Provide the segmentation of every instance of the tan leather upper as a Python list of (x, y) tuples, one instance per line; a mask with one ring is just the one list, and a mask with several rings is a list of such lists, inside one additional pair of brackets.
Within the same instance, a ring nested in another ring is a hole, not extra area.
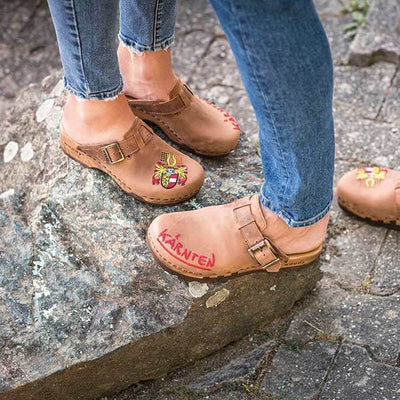
[(88, 167), (100, 169), (112, 177), (124, 191), (146, 202), (157, 204), (172, 204), (181, 202), (195, 195), (202, 186), (204, 179), (204, 171), (199, 163), (170, 146), (153, 133), (152, 129), (137, 117), (132, 127), (124, 136), (123, 140), (106, 144), (90, 145), (82, 145), (76, 142), (68, 136), (64, 129), (61, 129), (61, 145), (64, 151), (75, 160)]
[(240, 129), (238, 124), (234, 118), (227, 112), (214, 104), (194, 95), (190, 88), (179, 80), (170, 94), (170, 100), (166, 101), (152, 101), (135, 99), (128, 97), (128, 100), (133, 112), (139, 117), (145, 120), (149, 120), (157, 125), (167, 134), (170, 139), (179, 144), (187, 147), (197, 153), (210, 156), (217, 156), (226, 154), (235, 148), (238, 142), (240, 134)]
[(209, 207), (198, 210), (161, 215), (154, 220), (148, 229), (148, 242), (155, 256), (165, 267), (183, 275), (196, 278), (207, 278), (221, 277), (263, 269), (268, 272), (278, 272), (281, 268), (309, 264), (319, 256), (322, 246), (308, 253), (292, 255), (286, 255), (273, 244), (263, 233), (268, 227), (259, 204), (258, 196), (250, 196), (226, 205)]
[(351, 171), (344, 175), (339, 182), (337, 188), (337, 194), (339, 203), (345, 208), (358, 216), (386, 223), (394, 222), (400, 224), (400, 171), (376, 167), (363, 167)]

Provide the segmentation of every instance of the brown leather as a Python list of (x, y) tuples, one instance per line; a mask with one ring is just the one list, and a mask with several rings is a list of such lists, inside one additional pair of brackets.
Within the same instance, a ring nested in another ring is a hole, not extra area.
[(341, 206), (352, 213), (362, 218), (367, 218), (373, 221), (388, 224), (400, 225), (400, 171), (372, 166), (373, 167), (363, 167), (351, 171), (345, 174), (338, 183), (337, 190), (338, 201)]
[(189, 199), (199, 191), (204, 181), (204, 171), (199, 163), (168, 145), (155, 134), (149, 126), (138, 118), (135, 118), (133, 125), (121, 141), (103, 144), (89, 145), (81, 145), (68, 136), (61, 126), (61, 147), (66, 154), (86, 167), (99, 169), (111, 176), (125, 192), (145, 202), (155, 204), (175, 204)]
[(216, 278), (262, 270), (269, 272), (277, 272), (282, 268), (307, 265), (317, 259), (322, 249), (322, 244), (314, 250), (300, 254), (285, 254), (270, 241), (263, 232), (267, 231), (267, 224), (260, 207), (257, 195), (247, 197), (226, 205), (203, 208), (198, 210), (161, 215), (154, 220), (148, 230), (147, 241), (155, 257), (163, 266), (176, 273), (193, 278)]
[(237, 146), (240, 134), (240, 129), (238, 124), (234, 118), (227, 112), (214, 104), (194, 95), (190, 88), (179, 80), (170, 93), (170, 100), (166, 101), (153, 101), (136, 99), (127, 97), (132, 110), (140, 119), (151, 121), (161, 128), (168, 137), (173, 141), (190, 149), (199, 154), (210, 156), (219, 156), (227, 154)]

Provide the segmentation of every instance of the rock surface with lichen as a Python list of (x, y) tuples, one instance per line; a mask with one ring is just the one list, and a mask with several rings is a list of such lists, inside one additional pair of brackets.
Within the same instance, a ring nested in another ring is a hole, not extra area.
[[(179, 399), (230, 400), (280, 398), (295, 400), (318, 397), (322, 400), (353, 399), (399, 399), (399, 365), (400, 232), (365, 224), (342, 212), (334, 201), (326, 246), (321, 265), (323, 276), (314, 290), (280, 319), (270, 319), (290, 307), (292, 301), (302, 295), (291, 286), (296, 281), (303, 290), (317, 279), (317, 269), (288, 277), (254, 274), (237, 280), (215, 284), (183, 281), (162, 271), (153, 261), (143, 240), (147, 225), (158, 213), (180, 209), (189, 209), (231, 200), (258, 189), (260, 181), (256, 121), (243, 88), (229, 48), (207, 0), (181, 0), (177, 24), (177, 41), (174, 51), (177, 74), (201, 95), (213, 98), (237, 116), (245, 132), (237, 152), (219, 161), (201, 160), (207, 171), (207, 182), (198, 197), (178, 207), (159, 209), (143, 205), (123, 194), (110, 180), (99, 173), (82, 169), (59, 152), (57, 141), (57, 129), (63, 99), (59, 73), (24, 91), (0, 129), (0, 373), (0, 400), (84, 399), (118, 391), (140, 379), (159, 376), (171, 368), (202, 358), (159, 379), (142, 382), (104, 400), (175, 400)], [(400, 170), (400, 71), (391, 57), (400, 53), (395, 37), (398, 13), (391, 13), (398, 0), (373, 1), (366, 24), (351, 44), (341, 30), (352, 18), (341, 13), (338, 0), (315, 1), (331, 45), (335, 66), (335, 110), (337, 149), (335, 182), (351, 168), (372, 163)], [(17, 89), (48, 74), (49, 68), (57, 65), (55, 37), (50, 38), (50, 17), (33, 3), (4, 2), (0, 6), (0, 25), (13, 9), (12, 29), (3, 28), (0, 38), (0, 97), (0, 117)], [(371, 65), (365, 68), (347, 64), (348, 57), (354, 64)], [(223, 345), (253, 331), (228, 347)], [(361, 55), (361, 63), (350, 58), (356, 53)]]
[(196, 198), (179, 206), (163, 208), (143, 204), (123, 193), (109, 177), (96, 170), (85, 169), (64, 155), (58, 145), (58, 130), (64, 99), (59, 73), (45, 79), (42, 85), (32, 85), (20, 95), (2, 126), (0, 143), (2, 180), (0, 188), (0, 400), (25, 399), (91, 399), (107, 393), (114, 393), (140, 380), (156, 377), (178, 366), (206, 355), (247, 334), (260, 324), (288, 311), (296, 301), (313, 288), (319, 278), (318, 264), (276, 274), (258, 273), (218, 283), (189, 283), (166, 272), (155, 264), (145, 243), (146, 228), (154, 217), (162, 213), (181, 209), (185, 210), (227, 202), (257, 190), (260, 184), (261, 166), (251, 141), (243, 139), (238, 149), (231, 156), (218, 160), (202, 160), (208, 175), (204, 187)]

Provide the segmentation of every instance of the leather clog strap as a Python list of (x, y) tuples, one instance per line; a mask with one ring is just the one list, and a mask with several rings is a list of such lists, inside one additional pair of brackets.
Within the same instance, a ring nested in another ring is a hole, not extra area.
[(78, 149), (83, 152), (94, 158), (101, 163), (112, 164), (122, 162), (127, 157), (135, 153), (145, 146), (152, 136), (152, 133), (149, 127), (144, 123), (137, 119), (124, 140), (102, 145), (79, 146)]
[(260, 265), (265, 270), (269, 272), (278, 272), (281, 267), (281, 262), (286, 260), (287, 256), (281, 252), (272, 244), (268, 238), (264, 237), (259, 228), (251, 209), (251, 203), (249, 202), (244, 204), (240, 203), (233, 210), (238, 229), (241, 233), (251, 255)]
[(187, 85), (180, 81), (178, 81), (175, 88), (173, 89), (171, 93), (175, 93), (171, 99), (166, 101), (146, 101), (133, 99), (128, 97), (128, 102), (133, 106), (142, 111), (156, 115), (168, 115), (175, 114), (182, 111), (189, 105), (194, 94)]

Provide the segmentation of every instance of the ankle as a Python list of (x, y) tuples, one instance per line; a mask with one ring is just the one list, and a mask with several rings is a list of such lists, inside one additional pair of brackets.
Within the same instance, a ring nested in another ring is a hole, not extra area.
[(289, 254), (299, 253), (312, 250), (318, 247), (324, 240), (329, 220), (329, 214), (319, 221), (312, 225), (304, 227), (299, 227), (293, 228), (288, 225), (279, 217), (261, 204), (261, 208), (264, 216), (267, 222), (267, 227), (263, 233), (277, 246), (283, 251)]
[(141, 55), (134, 54), (127, 48), (120, 45), (118, 49), (118, 56), (120, 69), (124, 84), (124, 92), (131, 97), (153, 100), (168, 100), (170, 93), (177, 81), (177, 79), (173, 72), (171, 56), (170, 50), (151, 52), (146, 52)]
[(126, 99), (124, 95), (120, 95), (116, 99), (110, 100), (82, 100), (78, 99), (73, 95), (69, 95), (64, 108), (62, 123), (67, 134), (79, 143), (86, 144), (100, 143), (106, 141), (122, 139), (125, 132), (129, 130), (133, 123), (135, 117), (131, 111)]

